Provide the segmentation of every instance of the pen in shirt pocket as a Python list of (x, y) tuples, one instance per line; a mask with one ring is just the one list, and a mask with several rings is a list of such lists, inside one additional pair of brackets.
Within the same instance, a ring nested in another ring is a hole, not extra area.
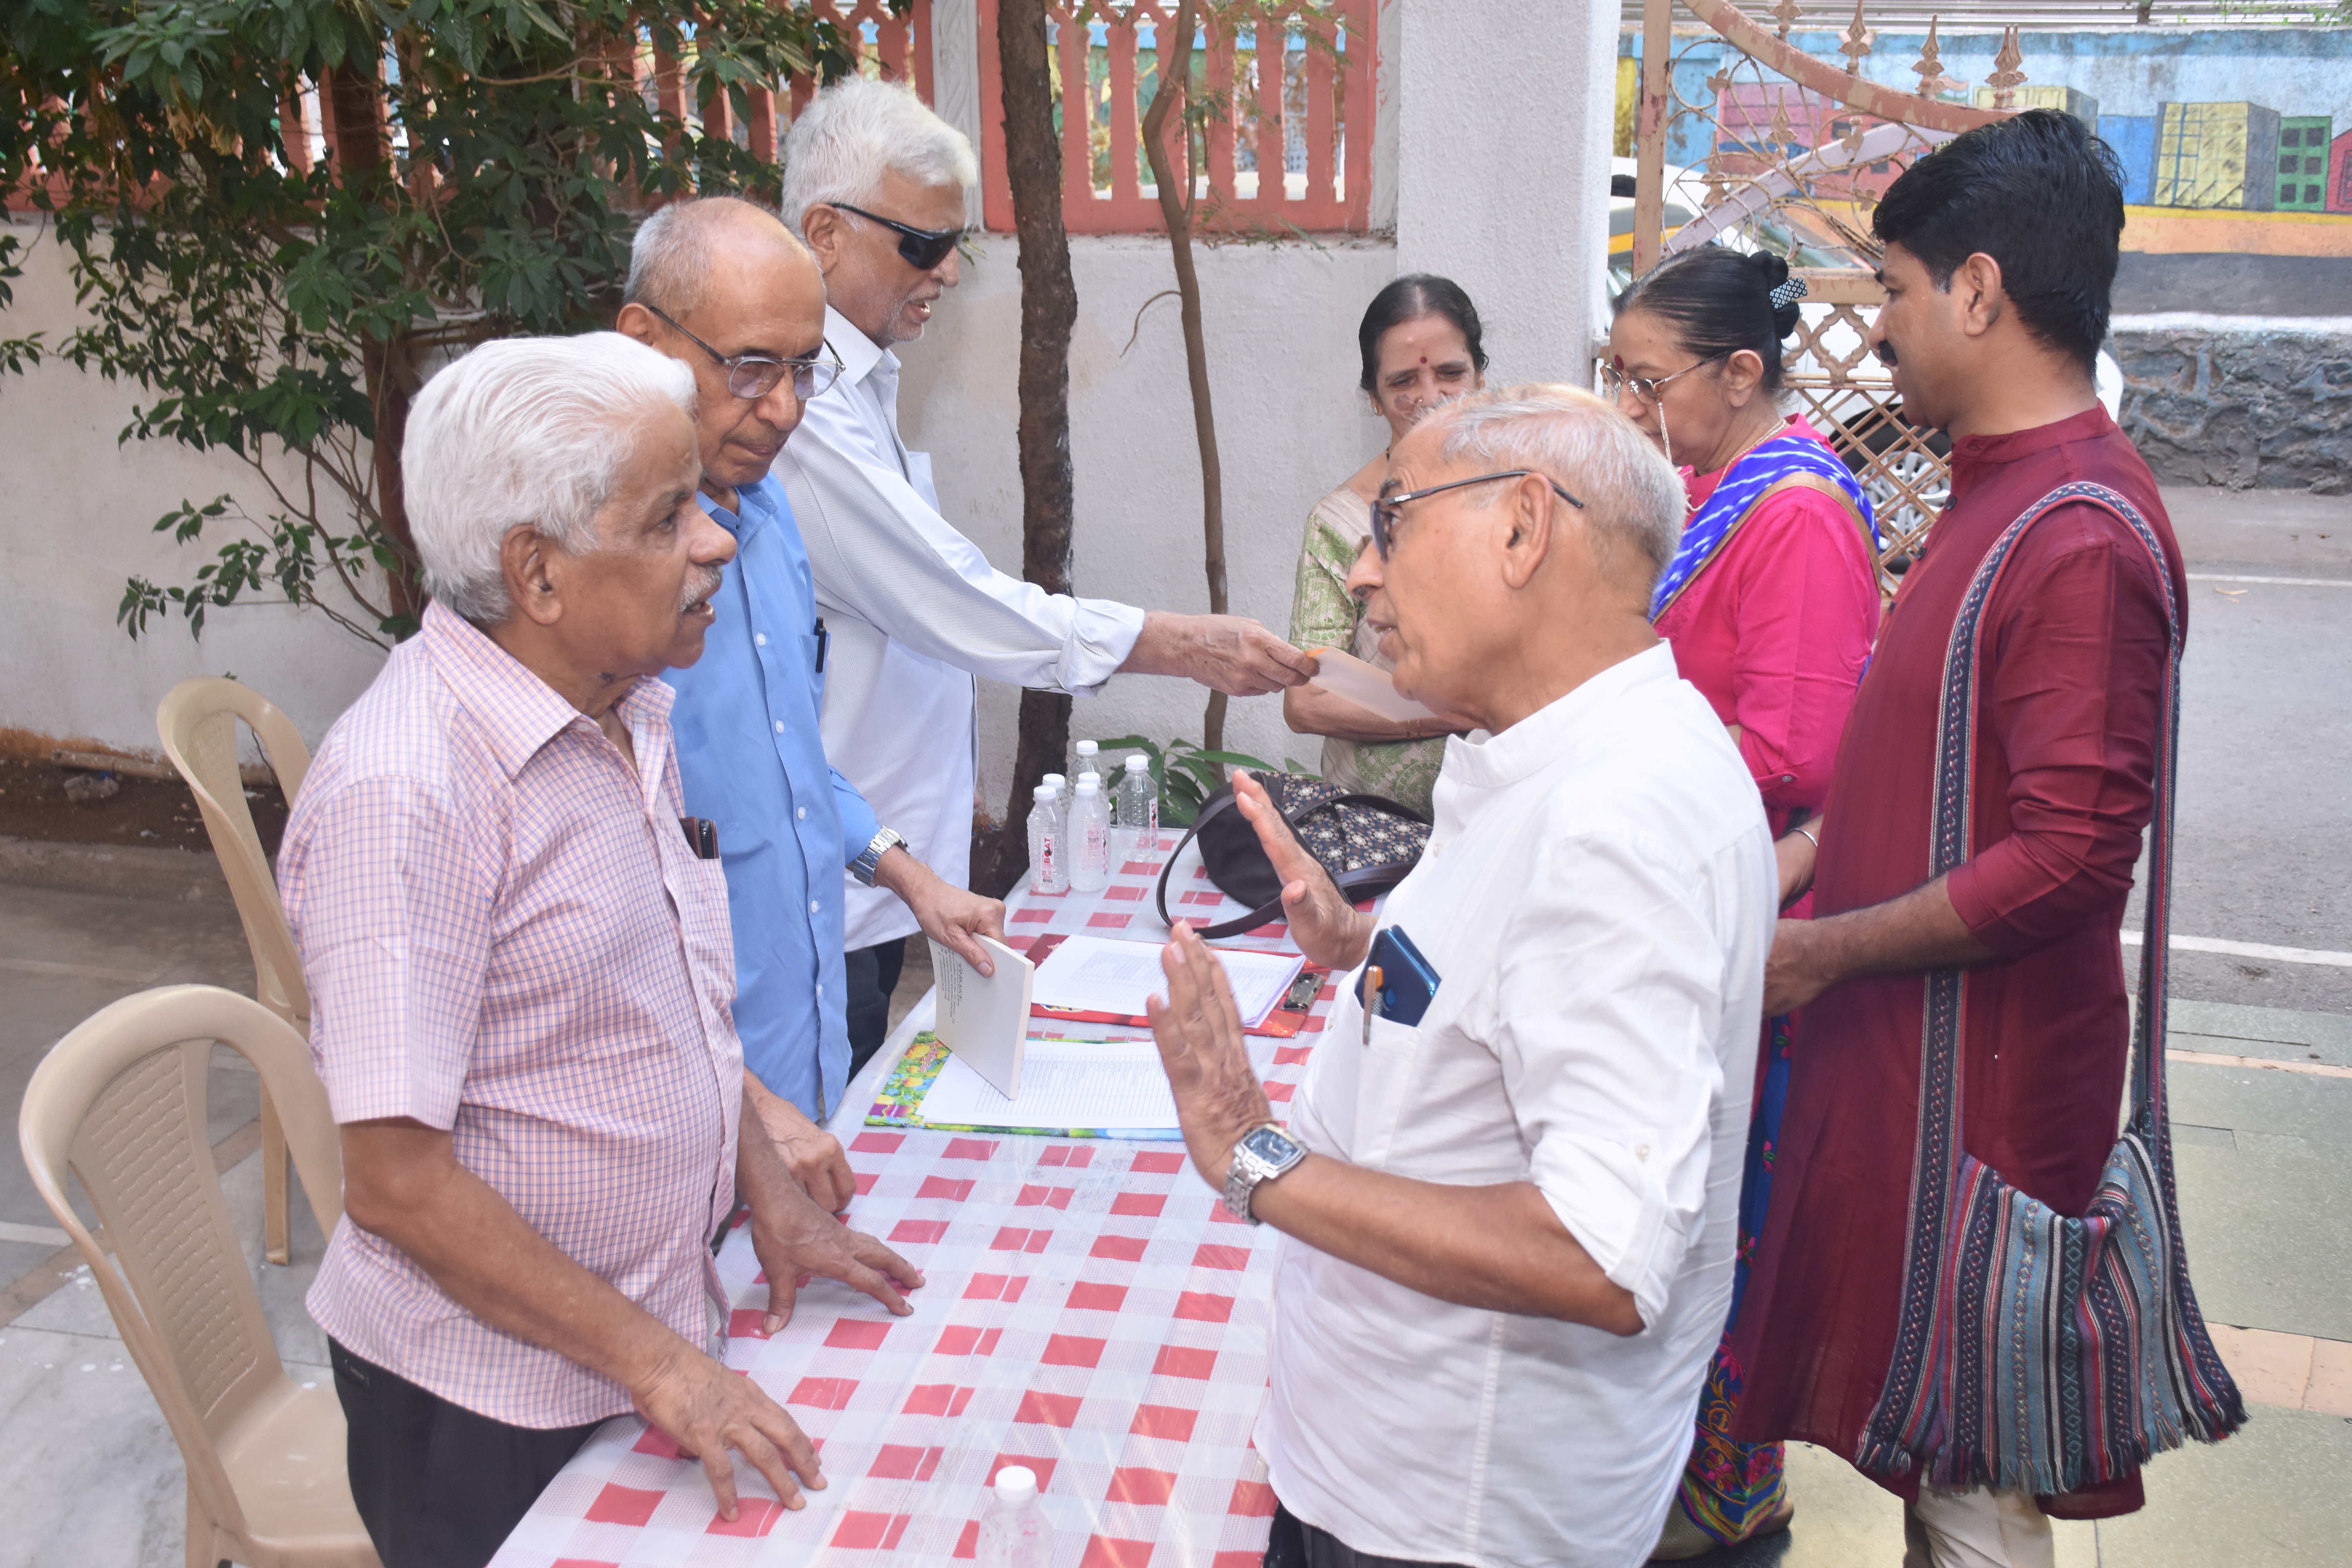
[(829, 633), (822, 616), (814, 620), (813, 634), (816, 641), (816, 649), (814, 660), (814, 671), (821, 674), (824, 671), (829, 643)]

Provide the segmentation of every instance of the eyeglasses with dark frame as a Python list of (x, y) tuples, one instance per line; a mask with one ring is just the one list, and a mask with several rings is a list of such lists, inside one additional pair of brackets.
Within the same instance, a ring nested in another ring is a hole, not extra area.
[(754, 354), (724, 355), (657, 307), (647, 304), (644, 308), (693, 342), (729, 373), (729, 390), (734, 396), (751, 402), (767, 396), (790, 373), (796, 398), (804, 403), (830, 387), (845, 368), (838, 360), (783, 359)]
[(1585, 503), (1547, 475), (1528, 468), (1494, 472), (1440, 484), (1416, 490), (1383, 496), (1370, 503), (1371, 513), (1370, 534), (1377, 554), (1384, 562), (1389, 559), (1399, 512), (1404, 504), (1449, 490), (1488, 482), (1528, 477), (1542, 478), (1560, 498), (1580, 510), (1585, 510)]
[(897, 252), (909, 266), (919, 271), (928, 271), (940, 265), (960, 243), (968, 230), (964, 227), (936, 231), (921, 229), (840, 201), (824, 204), (877, 223), (900, 235)]

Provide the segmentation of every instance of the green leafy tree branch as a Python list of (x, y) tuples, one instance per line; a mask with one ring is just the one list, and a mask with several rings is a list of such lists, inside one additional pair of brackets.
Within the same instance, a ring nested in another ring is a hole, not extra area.
[[(258, 601), (309, 605), (348, 632), (383, 645), (412, 631), (423, 605), (399, 487), (399, 450), (409, 402), (436, 365), (479, 341), (521, 333), (569, 333), (610, 323), (639, 213), (691, 189), (775, 196), (779, 169), (751, 142), (755, 91), (856, 69), (856, 45), (827, 4), (494, 0), (18, 0), (0, 43), (0, 192), (52, 226), (89, 321), (63, 336), (0, 334), (0, 375), (58, 359), (137, 386), (142, 395), (121, 437), (229, 454), (257, 476), (266, 506), (184, 500), (153, 528), (215, 553), (182, 585), (130, 579), (117, 618), (134, 637), (156, 616), (178, 614), (199, 635), (208, 612)], [(25, 235), (0, 231), (0, 312), (23, 268)]]

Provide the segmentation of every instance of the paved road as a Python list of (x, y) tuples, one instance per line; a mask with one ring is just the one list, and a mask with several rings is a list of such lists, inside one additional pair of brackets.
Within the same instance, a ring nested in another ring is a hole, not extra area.
[[(2166, 494), (2192, 574), (2319, 578), (2345, 587), (2205, 581), (2190, 583), (2173, 930), (2181, 934), (2316, 950), (2352, 951), (2352, 498), (2179, 489)], [(2198, 953), (2174, 955), (2174, 994), (2185, 998), (2352, 1014), (2352, 970)]]

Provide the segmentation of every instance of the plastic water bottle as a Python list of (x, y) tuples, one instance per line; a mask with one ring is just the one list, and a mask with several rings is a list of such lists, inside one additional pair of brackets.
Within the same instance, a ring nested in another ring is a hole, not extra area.
[(1124, 773), (1118, 784), (1113, 805), (1118, 838), (1118, 855), (1121, 861), (1146, 858), (1156, 854), (1158, 844), (1158, 793), (1149, 772), (1149, 758), (1138, 752), (1126, 758)]
[(1033, 809), (1027, 822), (1033, 890), (1041, 893), (1060, 893), (1069, 889), (1068, 860), (1063, 814), (1057, 786), (1049, 781), (1034, 787)]
[(1055, 799), (1058, 806), (1066, 816), (1070, 793), (1068, 782), (1064, 774), (1057, 773), (1049, 773), (1043, 775), (1043, 783), (1052, 786), (1055, 794)]
[(1053, 1555), (1053, 1530), (1045, 1513), (1034, 1471), (1025, 1467), (1009, 1465), (996, 1473), (991, 1500), (980, 1522), (976, 1551), (977, 1568), (1049, 1568)]
[(1098, 891), (1108, 884), (1109, 863), (1109, 819), (1107, 801), (1100, 789), (1098, 776), (1088, 773), (1079, 778), (1069, 814), (1066, 834), (1070, 858), (1070, 888), (1078, 892)]
[(1074, 762), (1069, 774), (1073, 781), (1087, 773), (1098, 771), (1099, 742), (1092, 740), (1079, 740), (1074, 745)]

